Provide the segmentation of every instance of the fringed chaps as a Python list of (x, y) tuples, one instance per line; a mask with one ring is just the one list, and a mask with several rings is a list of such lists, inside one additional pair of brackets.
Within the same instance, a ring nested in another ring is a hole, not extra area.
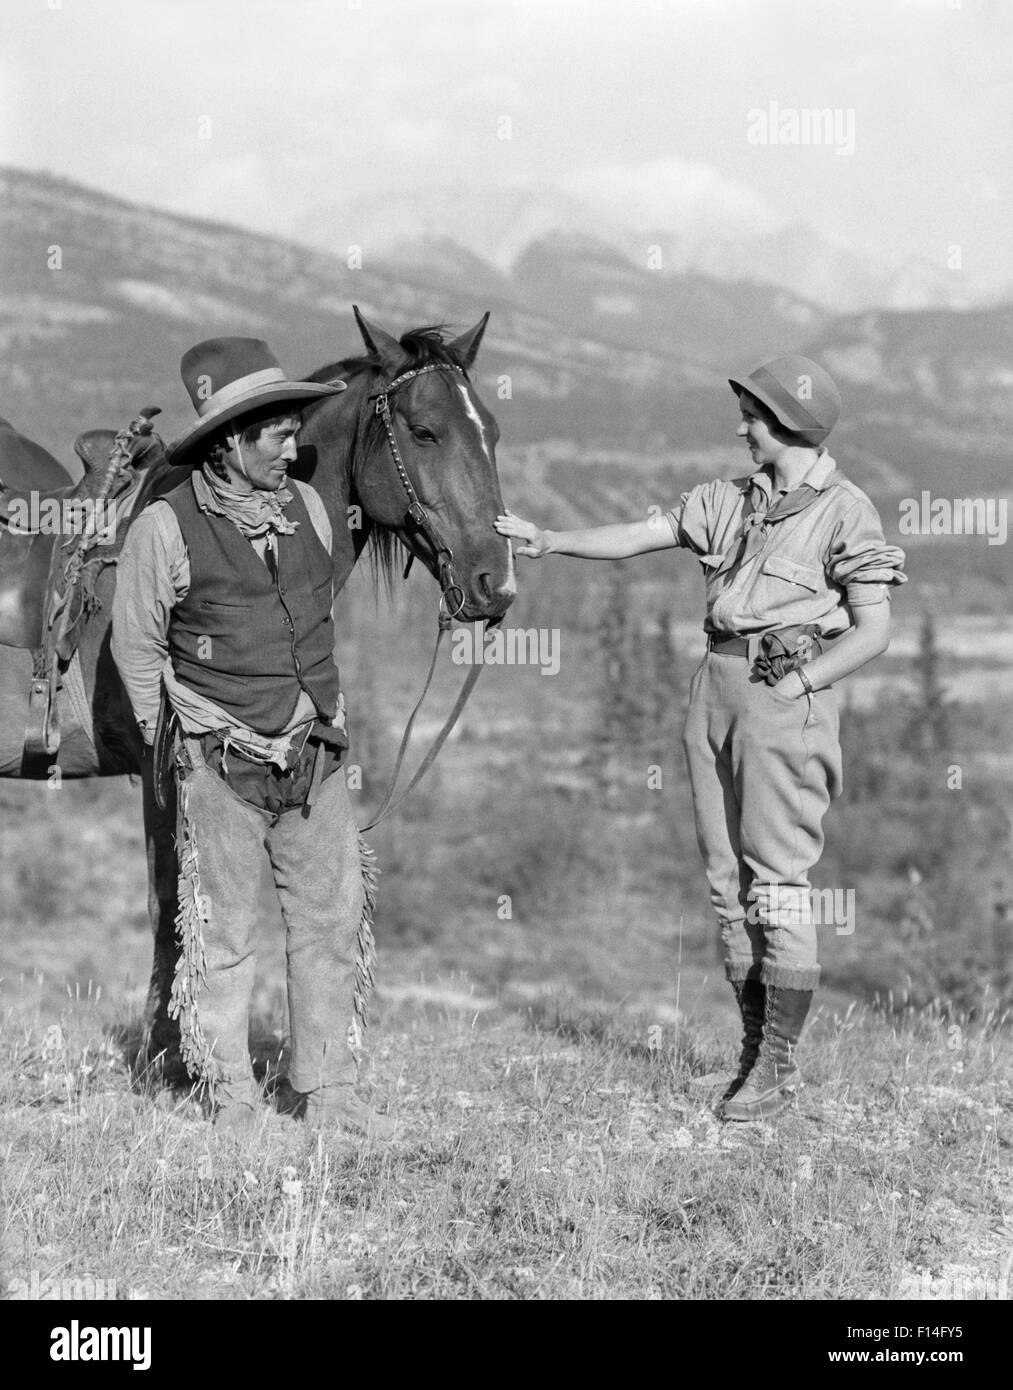
[(374, 851), (359, 831), (358, 844), (363, 887), (363, 904), (357, 933), (353, 1017), (349, 1030), (349, 1043), (353, 1052), (357, 1054), (361, 1051), (366, 1027), (369, 1001), (375, 987), (376, 955), (373, 920), (379, 871), (376, 865)]
[[(213, 1081), (212, 1054), (201, 1026), (198, 1008), (200, 991), (206, 983), (207, 973), (204, 933), (210, 922), (208, 899), (201, 893), (197, 843), (185, 777), (178, 777), (177, 854), (179, 874), (178, 900), (179, 908), (175, 922), (179, 950), (168, 1010), (170, 1018), (179, 1020), (182, 1057), (192, 1077), (205, 1081)], [(376, 952), (373, 925), (378, 875), (374, 850), (359, 832), (358, 847), (363, 889), (363, 902), (357, 931), (354, 973), (353, 1014), (348, 1031), (348, 1043), (356, 1058), (361, 1053), (367, 1023), (369, 1002), (375, 988)]]
[(193, 822), (189, 812), (189, 795), (186, 779), (181, 776), (178, 780), (178, 805), (176, 846), (179, 875), (178, 897), (179, 907), (175, 923), (179, 951), (168, 1009), (170, 1018), (179, 1020), (182, 1056), (192, 1077), (206, 1081), (212, 1080), (211, 1051), (200, 1024), (198, 1005), (200, 990), (206, 983), (207, 969), (203, 930), (210, 924), (208, 902), (200, 888), (198, 853)]

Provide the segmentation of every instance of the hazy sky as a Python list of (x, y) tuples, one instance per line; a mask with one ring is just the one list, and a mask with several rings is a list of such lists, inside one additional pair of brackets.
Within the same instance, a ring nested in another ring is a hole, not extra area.
[[(895, 261), (914, 254), (942, 265), (955, 244), (972, 283), (1013, 285), (1010, 172), (1013, 125), (1013, 2), (1007, 0), (417, 0), (4, 0), (0, 6), (0, 161), (60, 173), (126, 197), (285, 234), (314, 206), (381, 192), (466, 183), (476, 199), (493, 182), (528, 182), (592, 195), (645, 225), (771, 226), (801, 218)], [(750, 142), (750, 112), (771, 110), (836, 109), (845, 148)]]

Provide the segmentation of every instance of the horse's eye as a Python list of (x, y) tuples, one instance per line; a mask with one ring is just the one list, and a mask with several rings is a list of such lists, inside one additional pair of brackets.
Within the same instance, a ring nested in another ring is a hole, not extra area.
[(420, 443), (436, 443), (436, 436), (427, 428), (423, 426), (413, 426), (411, 431), (414, 439)]

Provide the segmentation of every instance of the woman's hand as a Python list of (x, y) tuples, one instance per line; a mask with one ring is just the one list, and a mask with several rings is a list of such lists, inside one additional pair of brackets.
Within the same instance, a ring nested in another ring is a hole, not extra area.
[(806, 672), (815, 691), (832, 685), (848, 676), (889, 648), (891, 603), (885, 598), (873, 604), (855, 604), (852, 609), (854, 626), (825, 651), (806, 664)]
[(797, 700), (807, 693), (806, 688), (797, 670), (792, 670), (773, 685), (772, 689), (784, 698)]
[(532, 558), (539, 558), (548, 553), (550, 549), (549, 537), (547, 532), (540, 529), (533, 524), (507, 511), (495, 519), (495, 529), (502, 535), (523, 541), (524, 544), (516, 548), (515, 554)]
[(662, 517), (654, 516), (644, 522), (618, 523), (573, 530), (543, 530), (507, 511), (495, 520), (495, 528), (500, 534), (521, 540), (525, 543), (516, 552), (520, 555), (536, 559), (548, 553), (603, 560), (624, 559), (650, 551), (677, 546), (678, 541), (670, 525)]

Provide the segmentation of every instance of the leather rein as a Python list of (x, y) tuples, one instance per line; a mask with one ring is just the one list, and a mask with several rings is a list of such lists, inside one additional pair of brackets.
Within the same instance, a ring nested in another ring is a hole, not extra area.
[[(435, 371), (451, 371), (467, 377), (463, 369), (451, 363), (432, 363), (402, 373), (368, 399), (375, 402), (374, 413), (383, 423), (394, 464), (409, 501), (404, 522), (406, 530), (424, 536), (436, 560), (441, 593), (439, 605), (437, 638), (425, 683), (406, 724), (389, 784), (377, 811), (367, 825), (360, 827), (360, 833), (368, 832), (401, 806), (431, 766), (455, 725), (484, 667), (484, 662), (473, 665), (445, 722), (401, 795), (393, 799), (416, 718), (429, 690), (435, 671), (441, 643), (452, 622), (465, 607), (466, 597), (454, 574), (453, 552), (421, 503), (405, 468), (393, 427), (389, 398), (396, 389), (422, 375)], [(411, 552), (403, 572), (406, 579), (415, 557)], [(501, 620), (487, 620), (487, 631)]]

